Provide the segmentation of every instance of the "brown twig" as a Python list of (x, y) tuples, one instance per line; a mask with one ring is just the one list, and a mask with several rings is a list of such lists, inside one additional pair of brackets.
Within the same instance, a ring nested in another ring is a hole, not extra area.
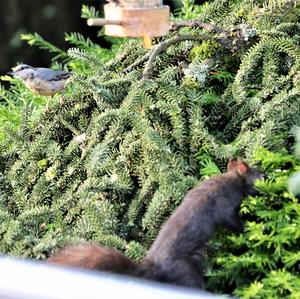
[[(226, 31), (214, 25), (198, 21), (199, 20), (191, 20), (187, 21), (180, 21), (175, 23), (171, 23), (170, 25), (170, 29), (171, 31), (175, 31), (182, 27), (200, 27), (212, 33), (215, 33), (228, 35), (229, 33)], [(123, 70), (122, 73), (126, 73), (130, 72), (135, 68), (139, 66), (148, 60), (152, 56), (151, 60), (154, 61), (155, 57), (160, 53), (166, 48), (169, 46), (169, 45), (161, 50), (158, 54), (154, 54), (155, 51), (159, 51), (156, 49), (160, 48), (160, 45), (163, 44), (162, 46), (164, 47), (164, 41), (156, 46), (150, 51), (145, 55)], [(198, 38), (191, 35), (181, 35), (181, 36), (178, 40), (176, 37), (175, 41), (171, 39), (167, 40), (167, 41), (171, 40), (171, 44), (179, 42), (183, 40), (204, 40), (204, 37)], [(192, 38), (182, 39), (182, 36), (192, 36)], [(145, 71), (144, 71), (143, 75), (143, 79), (147, 77), (147, 73), (145, 76)], [(149, 60), (145, 68), (145, 69), (149, 67)]]
[[(189, 40), (198, 41), (202, 41), (210, 39), (214, 39), (218, 43), (220, 44), (223, 49), (218, 53), (214, 56), (213, 60), (217, 59), (222, 55), (229, 52), (234, 54), (236, 52), (247, 43), (242, 32), (238, 30), (234, 32), (230, 32), (222, 29), (214, 25), (206, 23), (196, 20), (190, 20), (188, 21), (182, 21), (171, 24), (171, 30), (177, 30), (182, 27), (197, 27), (202, 28), (208, 31), (212, 35), (196, 34), (189, 34), (179, 35), (168, 39), (161, 42), (152, 48), (149, 52), (129, 66), (122, 71), (122, 73), (130, 72), (135, 68), (139, 66), (147, 61), (142, 76), (142, 80), (149, 79), (153, 71), (155, 59), (156, 59), (158, 55), (164, 51), (170, 46), (179, 42)], [(256, 39), (254, 38), (252, 42)]]
[(194, 35), (189, 34), (185, 35), (179, 35), (171, 38), (159, 43), (154, 48), (150, 53), (149, 58), (145, 66), (142, 77), (142, 80), (145, 80), (149, 78), (151, 74), (153, 69), (153, 65), (156, 58), (160, 53), (164, 51), (170, 46), (179, 42), (188, 40), (201, 41), (206, 40), (210, 37), (209, 36), (201, 35)]
[(170, 31), (175, 31), (183, 27), (195, 27), (202, 28), (212, 33), (221, 33), (228, 34), (228, 31), (224, 30), (221, 28), (212, 24), (205, 23), (197, 20), (190, 20), (186, 21), (182, 21), (174, 22), (170, 24)]

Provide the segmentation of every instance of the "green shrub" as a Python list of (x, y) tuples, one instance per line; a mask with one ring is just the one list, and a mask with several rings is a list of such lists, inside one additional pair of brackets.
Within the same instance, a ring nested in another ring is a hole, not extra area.
[(299, 290), (300, 282), (299, 256), (300, 244), (300, 206), (297, 198), (287, 191), (287, 180), (291, 173), (300, 168), (296, 162), (295, 158), (284, 153), (272, 153), (259, 147), (253, 157), (261, 166), (267, 175), (267, 179), (262, 182), (258, 182), (257, 186), (261, 196), (251, 197), (244, 201), (241, 211), (242, 216), (246, 223), (245, 232), (238, 236), (219, 236), (218, 241), (212, 240), (207, 258), (210, 264), (207, 271), (209, 289), (227, 292), (230, 290), (241, 298), (298, 298), (300, 294)]
[[(80, 37), (79, 48), (69, 50), (66, 63), (83, 72), (74, 76), (65, 94), (50, 101), (47, 109), (38, 118), (24, 117), (19, 131), (7, 134), (1, 153), (0, 252), (18, 256), (45, 258), (58, 246), (77, 240), (89, 240), (120, 249), (136, 260), (141, 259), (157, 234), (163, 222), (180, 202), (186, 192), (201, 180), (224, 169), (229, 156), (238, 155), (261, 165), (271, 177), (259, 186), (263, 196), (248, 199), (242, 209), (247, 225), (245, 235), (228, 237), (220, 235), (212, 241), (207, 263), (208, 286), (215, 292), (235, 293), (241, 296), (269, 298), (281, 294), (296, 298), (299, 270), (296, 261), (299, 247), (297, 231), (291, 240), (288, 235), (299, 223), (298, 204), (295, 198), (285, 191), (287, 176), (296, 164), (294, 158), (287, 154), (292, 151), (293, 139), (290, 128), (300, 123), (299, 108), (300, 94), (299, 7), (289, 2), (275, 1), (233, 1), (217, 0), (201, 7), (193, 6), (191, 1), (184, 1), (193, 18), (201, 10), (198, 20), (215, 24), (227, 31), (227, 39), (237, 37), (236, 32), (242, 33), (245, 42), (229, 48), (231, 52), (216, 51), (191, 61), (190, 51), (204, 44), (198, 41), (185, 41), (171, 46), (160, 54), (155, 61), (150, 79), (141, 80), (144, 64), (135, 65), (130, 72), (121, 72), (136, 61), (146, 61), (148, 53), (138, 41), (131, 40), (124, 44), (113, 59), (107, 62), (101, 58), (101, 53), (87, 42), (83, 45)], [(211, 41), (218, 42), (220, 36), (201, 29), (182, 28), (181, 32), (197, 35), (207, 33)], [(275, 287), (278, 278), (282, 283)], [(167, 38), (177, 34), (172, 32)]]

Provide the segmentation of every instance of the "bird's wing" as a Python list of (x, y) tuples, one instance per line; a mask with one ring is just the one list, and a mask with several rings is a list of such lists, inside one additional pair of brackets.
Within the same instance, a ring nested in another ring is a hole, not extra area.
[(70, 72), (64, 71), (58, 71), (45, 68), (36, 68), (36, 71), (39, 71), (39, 75), (40, 79), (50, 81), (57, 81), (67, 79), (72, 75)]

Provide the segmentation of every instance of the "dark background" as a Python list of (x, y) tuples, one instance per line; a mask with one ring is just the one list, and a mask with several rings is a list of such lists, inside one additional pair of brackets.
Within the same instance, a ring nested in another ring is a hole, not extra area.
[[(77, 32), (81, 33), (86, 37), (90, 37), (93, 41), (101, 44), (101, 40), (97, 37), (98, 27), (87, 27), (85, 19), (80, 18), (82, 4), (92, 5), (101, 10), (106, 1), (102, 0), (0, 0), (0, 75), (5, 73), (18, 63), (21, 62), (34, 66), (49, 66), (51, 56), (48, 51), (29, 46), (26, 41), (20, 41), (20, 34), (37, 32), (46, 40), (65, 50), (70, 46), (64, 40), (64, 33)], [(163, 3), (171, 6), (171, 10), (180, 5), (181, 0), (170, 0)]]

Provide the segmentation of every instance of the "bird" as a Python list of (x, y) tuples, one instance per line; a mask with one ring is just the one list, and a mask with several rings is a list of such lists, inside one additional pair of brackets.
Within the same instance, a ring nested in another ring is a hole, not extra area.
[(55, 94), (63, 91), (65, 87), (66, 81), (72, 76), (71, 72), (57, 70), (53, 70), (49, 68), (37, 67), (37, 68), (30, 66), (26, 64), (21, 64), (11, 69), (14, 71), (6, 73), (9, 75), (22, 81), (29, 90), (40, 95), (47, 96), (52, 96)]

